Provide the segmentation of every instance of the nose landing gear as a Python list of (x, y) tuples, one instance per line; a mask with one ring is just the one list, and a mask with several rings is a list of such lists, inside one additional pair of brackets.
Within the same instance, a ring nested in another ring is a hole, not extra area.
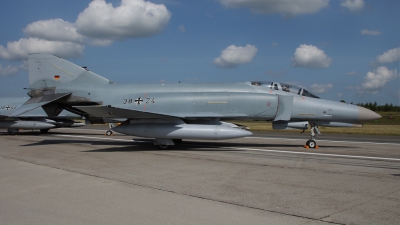
[(316, 137), (317, 135), (321, 135), (321, 134), (318, 128), (315, 124), (311, 124), (310, 122), (311, 130), (310, 128), (311, 132), (311, 139), (307, 141), (305, 146), (303, 147), (308, 148), (318, 148), (317, 144), (316, 143)]

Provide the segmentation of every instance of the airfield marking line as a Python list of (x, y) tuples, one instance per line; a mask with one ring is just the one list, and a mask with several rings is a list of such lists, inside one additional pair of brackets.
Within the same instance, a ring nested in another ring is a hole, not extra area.
[[(393, 143), (381, 142), (383, 143), (377, 142), (372, 142), (354, 141), (340, 141), (332, 140), (320, 139), (315, 140), (318, 142), (321, 141), (337, 143), (347, 143), (364, 144), (368, 144), (385, 145), (400, 145), (400, 143)], [(264, 137), (245, 137), (243, 138), (258, 139), (267, 139), (274, 140), (272, 139), (284, 140), (288, 140), (292, 141), (299, 140), (304, 140), (299, 138), (298, 139), (282, 138)]]
[[(379, 160), (396, 161), (400, 161), (400, 158), (391, 158), (377, 157), (363, 156), (345, 155), (335, 154), (319, 153), (307, 152), (285, 151), (279, 150), (259, 149), (249, 148), (231, 147), (221, 147), (236, 150), (253, 151), (265, 152), (280, 153), (290, 154), (307, 155), (323, 156), (330, 157), (352, 158), (359, 159), (368, 159)], [(85, 136), (67, 135), (54, 135), (52, 136), (71, 137), (87, 139), (109, 140), (111, 140), (129, 142), (147, 142), (145, 141), (139, 141), (123, 139), (106, 138), (92, 137)], [(198, 146), (203, 147), (205, 147), (222, 148), (219, 146), (203, 145), (197, 144), (184, 144), (187, 145)]]
[(278, 153), (297, 154), (302, 155), (300, 154), (307, 155), (325, 156), (332, 157), (350, 158), (363, 159), (370, 159), (381, 160), (396, 161), (400, 161), (400, 158), (392, 158), (376, 157), (364, 156), (344, 155), (336, 154), (320, 153), (306, 152), (286, 151), (279, 150), (259, 149), (248, 148), (234, 147), (230, 147), (212, 146), (204, 145), (190, 144), (186, 144), (188, 145), (192, 145), (204, 147), (224, 148), (239, 150), (252, 151), (269, 152)]

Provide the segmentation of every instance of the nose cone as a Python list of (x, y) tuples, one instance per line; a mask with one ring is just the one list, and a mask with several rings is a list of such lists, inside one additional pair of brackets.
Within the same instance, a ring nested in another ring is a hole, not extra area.
[(358, 120), (361, 121), (366, 121), (373, 120), (381, 118), (382, 117), (378, 114), (368, 109), (362, 107), (358, 107), (359, 113), (359, 115)]

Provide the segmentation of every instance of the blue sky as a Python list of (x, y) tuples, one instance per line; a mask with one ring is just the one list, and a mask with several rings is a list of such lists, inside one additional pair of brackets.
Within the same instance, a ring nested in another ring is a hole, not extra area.
[(391, 103), (399, 105), (400, 30), (398, 25), (400, 0), (296, 0), (290, 1), (262, 0), (154, 0), (146, 2), (142, 0), (73, 0), (67, 1), (45, 0), (14, 0), (3, 2), (0, 11), (0, 96), (26, 96), (26, 91), (22, 89), (28, 86), (28, 73), (26, 69), (27, 54), (33, 52), (46, 52), (58, 55), (118, 83), (189, 83), (238, 82), (254, 80), (284, 82), (305, 87), (323, 98), (357, 103), (375, 101), (380, 104)]

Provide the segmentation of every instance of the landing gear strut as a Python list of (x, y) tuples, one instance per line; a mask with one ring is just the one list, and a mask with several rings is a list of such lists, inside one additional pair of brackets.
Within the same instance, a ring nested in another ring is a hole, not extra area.
[(310, 122), (311, 130), (310, 128), (311, 132), (311, 139), (306, 142), (305, 148), (318, 148), (317, 144), (316, 143), (316, 137), (317, 135), (321, 135), (321, 134), (318, 128), (315, 124), (311, 124)]

